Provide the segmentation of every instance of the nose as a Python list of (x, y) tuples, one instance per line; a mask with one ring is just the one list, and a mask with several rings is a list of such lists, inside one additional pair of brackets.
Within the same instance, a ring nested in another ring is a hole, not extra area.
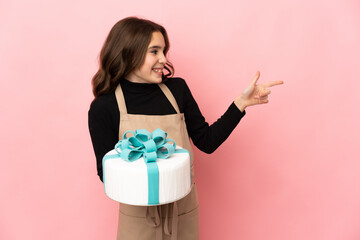
[(164, 53), (161, 53), (158, 60), (159, 62), (160, 63), (164, 65), (168, 62), (167, 61), (166, 57)]

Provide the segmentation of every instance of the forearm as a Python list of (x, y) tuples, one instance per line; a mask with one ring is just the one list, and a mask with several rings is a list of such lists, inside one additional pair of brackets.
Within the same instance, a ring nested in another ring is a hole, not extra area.
[(229, 107), (225, 113), (216, 121), (213, 124), (209, 125), (202, 116), (200, 117), (194, 118), (192, 122), (190, 123), (191, 125), (189, 133), (193, 141), (194, 145), (202, 151), (207, 153), (211, 153), (215, 151), (229, 136), (235, 128), (245, 114), (245, 112), (240, 111), (234, 103), (229, 106)]
[(238, 109), (242, 112), (244, 112), (247, 106), (247, 105), (243, 99), (242, 100), (241, 96), (237, 97), (234, 101), (234, 103)]

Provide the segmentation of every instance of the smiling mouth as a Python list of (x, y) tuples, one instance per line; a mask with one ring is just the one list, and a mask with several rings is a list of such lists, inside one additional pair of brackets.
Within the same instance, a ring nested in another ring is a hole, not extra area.
[(161, 76), (162, 75), (163, 69), (161, 68), (153, 68), (152, 70), (157, 74)]

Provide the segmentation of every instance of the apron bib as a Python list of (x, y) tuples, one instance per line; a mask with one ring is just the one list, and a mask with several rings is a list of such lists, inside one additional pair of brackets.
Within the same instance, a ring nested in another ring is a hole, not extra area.
[(168, 137), (174, 140), (176, 144), (188, 150), (191, 156), (191, 168), (192, 190), (187, 196), (173, 203), (156, 206), (135, 206), (120, 203), (117, 240), (158, 240), (162, 239), (181, 240), (199, 240), (199, 225), (198, 200), (196, 188), (194, 181), (194, 160), (193, 153), (184, 118), (184, 114), (180, 112), (178, 106), (174, 97), (165, 84), (160, 83), (158, 85), (176, 111), (176, 114), (162, 115), (150, 115), (128, 114), (120, 83), (117, 87), (115, 93), (120, 113), (119, 137), (120, 139), (127, 130), (145, 129), (152, 133), (157, 127), (167, 132)]

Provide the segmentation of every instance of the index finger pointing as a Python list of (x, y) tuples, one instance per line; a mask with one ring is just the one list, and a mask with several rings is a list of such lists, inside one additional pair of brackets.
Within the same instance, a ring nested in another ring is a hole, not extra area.
[(270, 87), (283, 84), (283, 81), (272, 81), (270, 82), (264, 83), (265, 88), (266, 87)]

